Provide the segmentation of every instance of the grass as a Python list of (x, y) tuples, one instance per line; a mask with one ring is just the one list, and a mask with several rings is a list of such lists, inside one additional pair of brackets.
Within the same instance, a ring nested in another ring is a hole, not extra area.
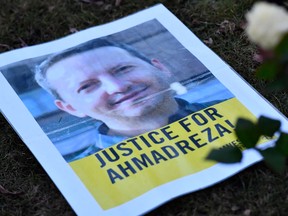
[[(210, 41), (207, 45), (230, 65), (246, 80), (282, 112), (288, 116), (288, 97), (286, 92), (270, 93), (266, 91), (266, 83), (255, 78), (254, 71), (258, 64), (253, 61), (253, 55), (256, 51), (255, 47), (249, 42), (243, 33), (244, 17), (245, 12), (250, 8), (254, 1), (250, 0), (235, 1), (221, 0), (171, 0), (121, 1), (117, 7), (115, 1), (109, 0), (102, 1), (60, 0), (41, 1), (37, 0), (3, 0), (0, 9), (0, 52), (50, 41), (72, 33), (75, 29), (80, 30), (93, 26), (105, 23), (135, 12), (158, 3), (163, 3), (203, 41)], [(288, 211), (288, 168), (283, 175), (278, 175), (270, 171), (262, 162), (251, 167), (223, 182), (203, 190), (177, 198), (148, 213), (149, 216), (172, 215), (184, 216), (191, 215), (285, 215)], [(0, 116), (0, 187), (0, 211), (0, 215), (74, 215), (73, 211), (45, 172), (31, 153), (4, 118)]]

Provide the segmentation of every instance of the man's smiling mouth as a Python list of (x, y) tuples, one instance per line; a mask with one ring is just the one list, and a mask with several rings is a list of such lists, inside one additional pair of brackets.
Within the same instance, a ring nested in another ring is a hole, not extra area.
[(116, 107), (119, 105), (123, 104), (127, 102), (127, 103), (136, 104), (139, 99), (140, 101), (142, 97), (146, 97), (144, 96), (142, 96), (138, 97), (139, 94), (143, 94), (141, 93), (147, 90), (148, 86), (141, 85), (130, 91), (125, 93), (119, 93), (115, 95), (113, 100), (112, 100), (108, 103), (110, 107)]

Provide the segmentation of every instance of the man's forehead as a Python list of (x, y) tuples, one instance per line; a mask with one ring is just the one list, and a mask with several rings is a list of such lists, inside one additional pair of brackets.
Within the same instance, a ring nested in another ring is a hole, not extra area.
[(122, 48), (114, 46), (102, 46), (104, 47), (100, 47), (89, 50), (86, 51), (81, 53), (78, 53), (75, 55), (80, 56), (82, 54), (91, 55), (89, 54), (96, 55), (113, 55), (113, 54), (117, 55), (121, 54), (120, 55), (119, 57), (124, 56), (135, 57), (129, 53), (130, 52)]
[[(126, 50), (122, 48), (114, 46), (102, 46), (104, 47), (99, 47), (72, 55), (66, 57), (52, 65), (47, 69), (47, 73), (46, 75), (48, 79), (49, 75), (49, 74), (53, 73), (53, 79), (59, 79), (61, 75), (60, 71), (64, 71), (66, 72), (71, 70), (72, 69), (82, 69), (82, 70), (87, 67), (90, 67), (96, 64), (101, 64), (105, 62), (110, 64), (110, 65), (114, 64), (118, 64), (124, 61), (125, 60), (129, 60), (137, 57), (132, 55)], [(54, 71), (55, 73), (52, 72)]]

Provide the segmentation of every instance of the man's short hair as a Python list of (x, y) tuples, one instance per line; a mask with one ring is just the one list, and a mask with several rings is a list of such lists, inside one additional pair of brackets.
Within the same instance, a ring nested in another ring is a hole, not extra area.
[(49, 83), (46, 78), (46, 74), (48, 69), (55, 64), (60, 61), (64, 59), (72, 56), (78, 54), (91, 50), (107, 46), (111, 46), (120, 48), (124, 50), (125, 50), (132, 55), (149, 63), (150, 64), (151, 63), (149, 58), (132, 47), (126, 44), (113, 42), (107, 39), (99, 38), (98, 38), (83, 43), (60, 52), (52, 55), (50, 56), (39, 65), (36, 66), (35, 71), (35, 79), (38, 84), (44, 89), (51, 94), (57, 99), (61, 99), (61, 98), (56, 89), (53, 88)]

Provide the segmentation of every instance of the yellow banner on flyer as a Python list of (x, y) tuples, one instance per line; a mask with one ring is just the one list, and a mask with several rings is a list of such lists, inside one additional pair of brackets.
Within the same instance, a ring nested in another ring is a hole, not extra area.
[(234, 98), (194, 113), (178, 121), (163, 127), (129, 139), (98, 152), (90, 156), (70, 163), (70, 165), (102, 208), (109, 209), (117, 206), (135, 198), (158, 186), (185, 176), (198, 172), (214, 165), (215, 163), (204, 159), (212, 148), (218, 148), (222, 146), (231, 144), (241, 146), (234, 133), (234, 127), (236, 120), (240, 117), (257, 120), (237, 99)]

